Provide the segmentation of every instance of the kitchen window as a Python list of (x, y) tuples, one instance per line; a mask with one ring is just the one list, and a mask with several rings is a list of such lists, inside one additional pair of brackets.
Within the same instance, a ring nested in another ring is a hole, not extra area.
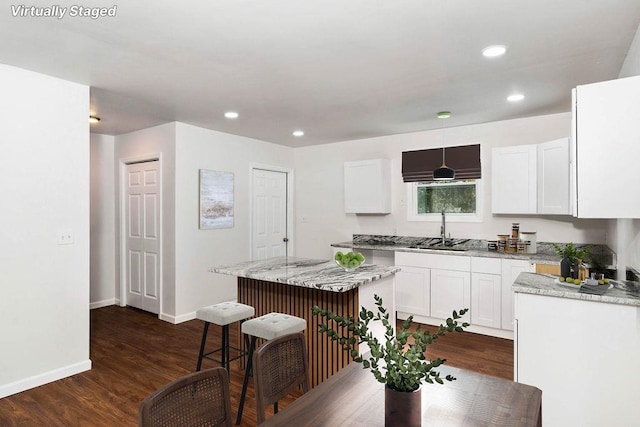
[(440, 221), (443, 209), (447, 215), (447, 220), (454, 222), (479, 222), (482, 218), (482, 180), (467, 180), (465, 181), (443, 182), (417, 182), (407, 183), (407, 220), (412, 221)]

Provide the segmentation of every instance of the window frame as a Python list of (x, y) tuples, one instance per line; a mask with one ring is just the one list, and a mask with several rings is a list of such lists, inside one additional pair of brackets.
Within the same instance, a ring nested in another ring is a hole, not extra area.
[(437, 222), (441, 221), (441, 213), (418, 214), (417, 191), (418, 187), (425, 186), (450, 186), (475, 184), (476, 192), (476, 211), (474, 214), (462, 213), (446, 213), (447, 222), (482, 222), (483, 202), (483, 184), (482, 179), (473, 180), (446, 182), (413, 182), (405, 183), (407, 194), (407, 220), (412, 221)]

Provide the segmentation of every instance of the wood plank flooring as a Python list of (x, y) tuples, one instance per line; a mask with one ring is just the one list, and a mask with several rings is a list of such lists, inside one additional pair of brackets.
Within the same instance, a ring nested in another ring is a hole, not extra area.
[[(154, 315), (131, 308), (111, 306), (91, 311), (91, 340), (90, 355), (93, 365), (93, 370), (5, 398), (0, 400), (0, 426), (137, 426), (138, 404), (151, 392), (170, 381), (195, 370), (203, 324), (199, 319), (173, 325), (160, 320)], [(448, 365), (509, 379), (513, 379), (513, 341), (466, 333), (447, 335), (428, 349), (428, 356), (446, 358)], [(232, 366), (231, 379), (232, 409), (235, 415), (242, 386), (242, 372), (236, 361)], [(255, 402), (251, 385), (244, 411), (242, 426), (256, 426)], [(213, 325), (209, 332), (209, 346), (215, 346), (221, 341), (220, 328)], [(215, 366), (215, 362), (205, 361), (202, 368)], [(232, 344), (237, 334), (237, 329), (231, 328)], [(294, 397), (279, 404), (283, 409)]]

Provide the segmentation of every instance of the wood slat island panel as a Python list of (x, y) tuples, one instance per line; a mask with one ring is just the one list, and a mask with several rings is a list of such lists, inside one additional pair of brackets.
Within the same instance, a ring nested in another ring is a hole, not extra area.
[(324, 334), (318, 333), (318, 328), (321, 323), (320, 318), (312, 315), (312, 307), (316, 305), (344, 317), (352, 316), (357, 317), (359, 309), (358, 293), (356, 289), (341, 293), (309, 288), (298, 287), (277, 283), (238, 277), (238, 302), (254, 306), (256, 313), (256, 317), (273, 312), (285, 313), (305, 319), (307, 323), (305, 334), (309, 357), (309, 367), (312, 387), (322, 382), (347, 365), (351, 360), (348, 353)]

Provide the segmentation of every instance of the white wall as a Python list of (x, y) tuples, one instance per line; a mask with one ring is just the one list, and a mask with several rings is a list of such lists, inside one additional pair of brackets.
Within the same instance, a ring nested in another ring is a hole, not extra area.
[[(295, 150), (296, 182), (296, 239), (297, 255), (307, 257), (329, 257), (331, 253), (330, 243), (351, 240), (353, 234), (374, 234), (424, 236), (439, 236), (440, 222), (407, 222), (405, 205), (406, 191), (401, 175), (401, 152), (405, 151), (438, 147), (442, 145), (441, 130), (433, 130), (300, 148)], [(607, 222), (600, 220), (580, 220), (567, 216), (492, 216), (491, 211), (491, 162), (490, 153), (492, 147), (540, 143), (570, 135), (571, 113), (558, 114), (445, 129), (444, 142), (447, 146), (481, 143), (482, 173), (484, 184), (483, 223), (457, 223), (449, 221), (447, 228), (452, 237), (487, 239), (495, 238), (496, 234), (510, 232), (512, 222), (520, 222), (522, 231), (537, 231), (537, 241), (570, 241), (578, 243), (607, 243)], [(392, 213), (388, 215), (348, 215), (343, 213), (343, 162), (368, 159), (387, 158), (391, 160), (392, 190)]]
[[(89, 109), (89, 87), (4, 65), (0, 65), (0, 127), (2, 131), (0, 165), (0, 193), (2, 197), (0, 219), (2, 224), (0, 254), (2, 297), (0, 301), (0, 398), (89, 369), (91, 365), (89, 358), (89, 126), (87, 118)], [(58, 245), (58, 232), (73, 236), (73, 244)]]
[(160, 158), (161, 166), (162, 205), (161, 209), (162, 221), (162, 301), (160, 317), (172, 322), (176, 314), (175, 307), (176, 303), (175, 296), (175, 137), (176, 123), (168, 123), (162, 125), (121, 135), (115, 137), (114, 171), (115, 175), (115, 189), (116, 193), (115, 208), (116, 238), (115, 242), (116, 256), (116, 298), (120, 298), (121, 277), (119, 276), (121, 260), (120, 217), (121, 204), (119, 199), (121, 175), (126, 162), (145, 159)]
[(627, 53), (624, 63), (619, 74), (619, 78), (629, 77), (633, 76), (640, 75), (640, 24), (634, 38)]
[[(209, 273), (209, 268), (217, 264), (250, 259), (250, 221), (249, 199), (250, 183), (250, 164), (257, 163), (293, 169), (293, 149), (283, 146), (205, 129), (181, 123), (171, 123), (115, 137), (115, 151), (114, 155), (115, 193), (119, 193), (119, 175), (122, 162), (130, 159), (161, 156), (162, 165), (163, 265), (163, 299), (160, 318), (175, 323), (194, 318), (196, 308), (236, 298), (236, 277)], [(235, 214), (234, 227), (228, 229), (198, 230), (199, 197), (199, 169), (234, 172)], [(120, 267), (120, 237), (115, 236), (114, 287), (106, 277), (100, 278), (95, 295), (108, 296), (113, 288), (116, 301), (120, 298), (120, 279), (118, 275)], [(109, 270), (111, 266), (108, 251), (95, 254), (98, 258), (96, 270)], [(108, 158), (108, 140), (96, 135), (92, 139)], [(116, 234), (120, 231), (119, 202), (116, 197), (114, 205)], [(96, 169), (110, 162), (106, 157), (102, 163), (95, 161)], [(107, 196), (108, 184), (97, 189)], [(110, 222), (108, 212), (100, 221)], [(92, 302), (99, 304), (100, 300), (92, 298)], [(106, 171), (103, 178), (110, 179)], [(108, 210), (109, 206), (105, 203), (104, 208)]]
[(91, 309), (119, 303), (116, 297), (116, 275), (115, 242), (116, 238), (115, 217), (115, 201), (114, 148), (115, 138), (111, 136), (91, 133), (90, 138), (90, 183), (91, 187), (90, 208), (90, 295)]
[[(176, 123), (176, 210), (175, 214), (176, 234), (176, 312), (180, 321), (192, 318), (196, 308), (236, 298), (236, 277), (207, 272), (213, 265), (250, 260), (250, 169), (252, 163), (293, 169), (293, 148), (205, 129), (181, 123)], [(222, 229), (200, 230), (198, 222), (199, 204), (199, 169), (230, 172), (234, 173), (234, 228)]]

